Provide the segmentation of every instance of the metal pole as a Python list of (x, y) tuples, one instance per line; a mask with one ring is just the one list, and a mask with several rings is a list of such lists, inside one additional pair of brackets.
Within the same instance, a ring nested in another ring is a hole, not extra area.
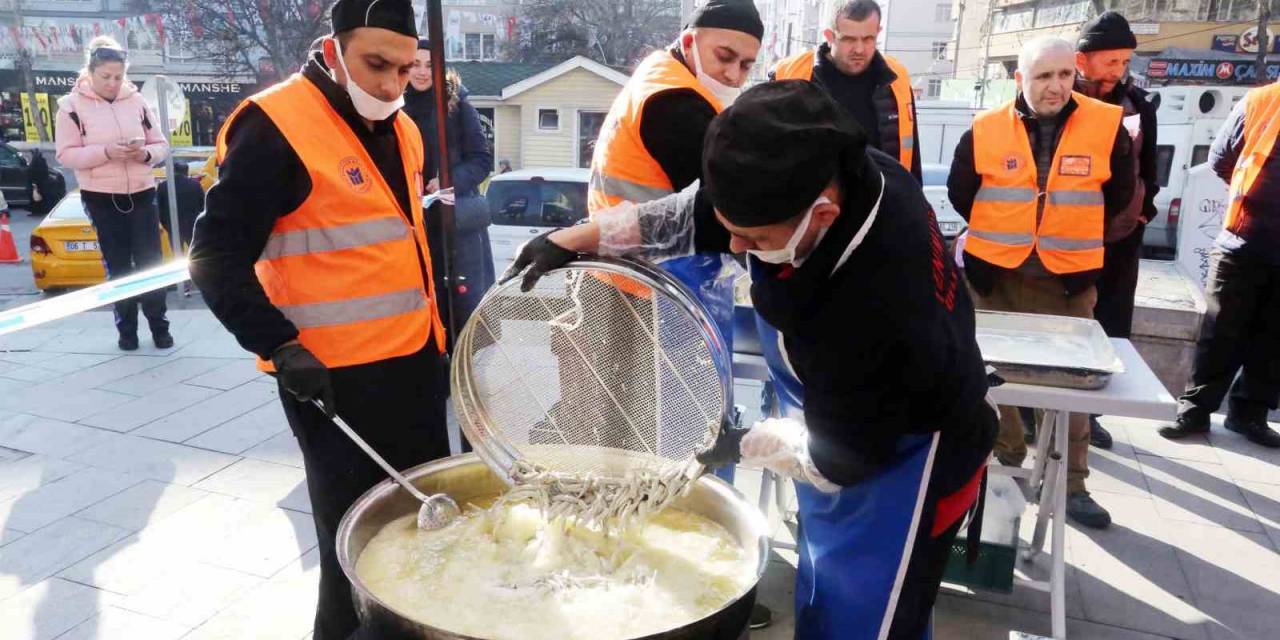
[(991, 45), (994, 7), (994, 0), (988, 0), (987, 20), (984, 27), (985, 47), (982, 60), (981, 81), (979, 92), (978, 108), (985, 108), (985, 95), (987, 88), (988, 81), (989, 55)]
[[(428, 0), (427, 7), (428, 35), (430, 42), (433, 95), (436, 113), (438, 160), (438, 185), (441, 190), (452, 187), (447, 132), (448, 101), (445, 68), (445, 54), (442, 6), (441, 0)], [(444, 279), (448, 325), (448, 341), (452, 345), (457, 333), (455, 310), (455, 288), (467, 286), (464, 279), (455, 275), (456, 255), (455, 230), (455, 207), (441, 202), (436, 204), (441, 216), (444, 243), (445, 271)], [(424, 176), (424, 180), (429, 180), (430, 176)]]
[[(183, 255), (181, 241), (176, 193), (176, 183), (174, 172), (172, 146), (170, 143), (170, 153), (166, 153), (164, 161), (166, 173), (168, 177), (166, 193), (169, 207), (169, 234), (174, 257), (179, 257)], [(160, 124), (162, 135), (168, 144), (171, 140), (167, 107), (168, 79), (166, 75), (157, 75), (152, 82), (156, 83)]]
[(963, 19), (966, 3), (962, 0), (958, 5), (958, 14), (956, 19), (955, 42), (955, 54), (952, 62), (953, 64), (952, 79), (956, 79), (958, 73), (961, 45)]
[(1269, 82), (1266, 72), (1266, 65), (1267, 53), (1272, 43), (1271, 34), (1268, 33), (1267, 26), (1270, 16), (1269, 0), (1257, 0), (1257, 11), (1258, 21), (1257, 28), (1258, 50), (1255, 64), (1256, 76), (1255, 82), (1259, 87)]
[(22, 0), (12, 0), (14, 18), (19, 37), (19, 48), (17, 62), (23, 84), (23, 89), (31, 106), (32, 122), (37, 132), (37, 141), (42, 142), (48, 142), (48, 133), (44, 119), (44, 115), (36, 98), (33, 76), (33, 69), (34, 59), (21, 31), (23, 26)]

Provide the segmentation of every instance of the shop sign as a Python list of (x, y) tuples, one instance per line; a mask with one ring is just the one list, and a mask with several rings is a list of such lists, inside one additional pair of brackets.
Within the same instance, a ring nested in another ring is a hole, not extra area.
[[(1256, 84), (1257, 73), (1253, 62), (1216, 61), (1208, 60), (1157, 60), (1150, 62), (1147, 74), (1149, 78), (1160, 79), (1169, 82), (1187, 82), (1199, 84), (1250, 85)], [(1280, 62), (1266, 65), (1267, 79), (1273, 81), (1280, 76)]]
[(1214, 35), (1211, 46), (1212, 50), (1226, 52), (1234, 53), (1238, 52), (1239, 40), (1239, 35)]
[[(26, 91), (20, 92), (20, 98), (24, 127), (25, 142), (40, 142), (39, 134), (34, 121), (30, 96)], [(53, 136), (48, 134), (52, 130), (54, 113), (50, 109), (51, 102), (48, 93), (36, 93), (35, 98), (46, 129), (46, 139), (53, 140)]]

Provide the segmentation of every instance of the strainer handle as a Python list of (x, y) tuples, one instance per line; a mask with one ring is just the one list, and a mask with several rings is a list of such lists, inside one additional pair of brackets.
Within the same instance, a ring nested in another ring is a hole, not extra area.
[[(358, 446), (375, 462), (385, 470), (389, 476), (421, 502), (426, 502), (429, 498), (411, 483), (382, 457), (339, 416), (335, 413), (330, 420), (336, 425)], [(323, 412), (327, 411), (320, 399), (313, 399), (312, 403)]]

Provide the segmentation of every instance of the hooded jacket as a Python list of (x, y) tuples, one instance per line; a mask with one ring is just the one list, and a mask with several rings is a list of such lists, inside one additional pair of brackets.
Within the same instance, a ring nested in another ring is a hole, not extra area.
[[(83, 191), (113, 194), (131, 194), (155, 188), (152, 165), (163, 160), (170, 147), (159, 131), (159, 120), (142, 99), (136, 86), (129, 82), (123, 83), (115, 101), (108, 101), (94, 92), (89, 77), (81, 75), (69, 94), (59, 99), (55, 132), (57, 161), (74, 170), (78, 184)], [(134, 138), (144, 138), (144, 149), (150, 154), (149, 163), (110, 159), (106, 152), (107, 147)]]

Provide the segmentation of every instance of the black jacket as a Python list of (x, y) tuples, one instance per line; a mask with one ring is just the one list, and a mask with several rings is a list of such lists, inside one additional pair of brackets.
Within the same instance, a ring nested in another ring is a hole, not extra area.
[[(1146, 223), (1154, 219), (1157, 214), (1154, 199), (1160, 189), (1157, 170), (1157, 139), (1158, 133), (1157, 104), (1152, 101), (1152, 94), (1138, 87), (1130, 79), (1116, 85), (1111, 94), (1098, 98), (1110, 104), (1122, 106), (1126, 99), (1135, 107), (1140, 119), (1141, 147), (1137, 149), (1135, 154), (1138, 172), (1144, 191), (1141, 213), (1141, 220), (1122, 222), (1118, 220), (1116, 224), (1133, 225), (1132, 232), (1141, 233)], [(1094, 98), (1085, 83), (1077, 79), (1077, 90)]]
[[(177, 177), (176, 193), (179, 233), (181, 240), (185, 246), (190, 244), (196, 219), (204, 207), (204, 191), (199, 181), (188, 176), (182, 175)], [(166, 232), (170, 232), (170, 214), (168, 192), (170, 181), (166, 180), (159, 183), (157, 190), (157, 200), (161, 223)]]
[[(453, 277), (453, 307), (458, 319), (451, 324), (448, 300), (442, 295), (437, 295), (438, 307), (446, 326), (460, 330), (496, 277), (491, 245), (487, 230), (491, 220), (487, 201), (479, 194), (478, 186), (492, 172), (493, 162), (492, 148), (481, 126), (479, 114), (467, 99), (467, 92), (457, 75), (451, 72), (447, 75), (448, 93), (447, 131), (450, 175), (456, 192)], [(424, 143), (424, 180), (438, 176), (439, 146), (434, 90), (419, 92), (409, 87), (404, 110), (419, 127)], [(437, 293), (446, 291), (446, 257), (442, 219), (438, 208), (434, 207), (425, 213), (428, 242), (432, 250), (433, 274)]]
[[(640, 120), (640, 135), (642, 144), (663, 170), (676, 192), (701, 178), (703, 138), (716, 112), (710, 103), (693, 89), (673, 89), (660, 92), (646, 101)], [(684, 58), (677, 45), (668, 50), (671, 56), (683, 64)]]
[[(895, 158), (869, 148), (866, 161), (839, 174), (846, 191), (840, 217), (800, 269), (752, 263), (757, 272), (751, 291), (753, 303), (763, 318), (782, 333), (790, 363), (804, 385), (804, 409), (813, 460), (826, 478), (845, 486), (857, 483), (892, 461), (901, 435), (942, 432), (935, 470), (937, 486), (946, 495), (966, 483), (990, 454), (996, 431), (996, 417), (984, 401), (988, 382), (975, 336), (974, 309), (954, 261), (950, 260), (930, 207), (919, 186)], [(694, 237), (700, 249), (728, 250), (728, 234), (708, 216), (707, 207), (696, 207), (699, 225)], [(885, 191), (876, 217), (863, 241), (840, 267), (837, 262), (867, 218), (879, 192), (881, 173)]]
[[(818, 48), (815, 57), (812, 81), (822, 87), (864, 127), (871, 145), (894, 158), (900, 156), (899, 119), (904, 115), (898, 113), (897, 102), (891, 87), (897, 76), (884, 59), (883, 54), (877, 51), (865, 72), (856, 77), (850, 77), (839, 70), (829, 58), (830, 46), (824, 42)], [(916, 146), (909, 172), (922, 184), (921, 155), (919, 149), (920, 142), (915, 102), (912, 98), (909, 116), (912, 120), (913, 138)], [(775, 79), (771, 71), (769, 79)]]
[[(1134, 181), (1131, 139), (1122, 122), (1118, 128), (1110, 159), (1111, 178), (1102, 186), (1104, 201), (1104, 215), (1107, 223), (1128, 205), (1132, 197)], [(963, 134), (956, 147), (948, 179), (948, 193), (951, 203), (967, 222), (970, 218), (973, 203), (981, 184), (981, 176), (976, 173), (972, 129)], [(986, 295), (992, 290), (996, 276), (1003, 269), (965, 252), (964, 256), (966, 277), (979, 294)], [(1100, 273), (1100, 269), (1059, 276), (1068, 295), (1074, 295), (1095, 284)], [(1020, 92), (1014, 103), (1027, 129), (1033, 157), (1037, 151), (1038, 138), (1035, 117), (1030, 111)], [(1077, 107), (1073, 97), (1063, 108), (1057, 117), (1064, 124)], [(1064, 127), (1060, 124), (1054, 146), (1055, 151)]]
[[(229, 126), (226, 154), (219, 168), (219, 179), (207, 194), (205, 211), (196, 221), (190, 254), (192, 279), (202, 293), (209, 308), (244, 348), (266, 359), (279, 346), (297, 337), (297, 328), (270, 301), (253, 271), (277, 220), (297, 209), (308, 198), (312, 187), (308, 171), (281, 132), (258, 105), (250, 103)], [(393, 117), (377, 123), (371, 132), (355, 110), (346, 91), (333, 82), (318, 53), (302, 68), (303, 77), (314, 84), (360, 140), (394, 195), (403, 212), (410, 211), (410, 198)], [(425, 283), (426, 265), (419, 263)]]

